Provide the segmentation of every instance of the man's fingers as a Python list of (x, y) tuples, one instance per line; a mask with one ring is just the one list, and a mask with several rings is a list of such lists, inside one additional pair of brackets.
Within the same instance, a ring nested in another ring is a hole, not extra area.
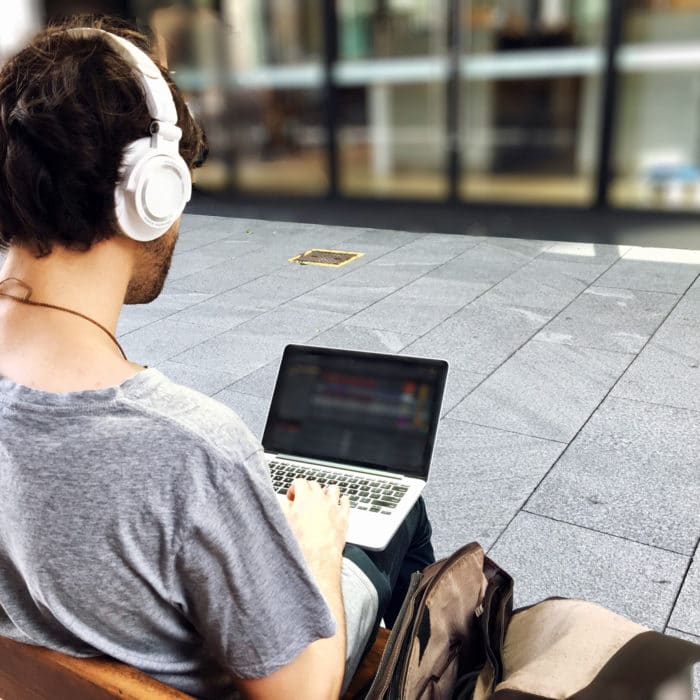
[(338, 502), (340, 498), (340, 488), (336, 485), (330, 485), (325, 487), (325, 492), (330, 498), (336, 502)]
[(292, 483), (287, 493), (288, 500), (293, 500), (304, 499), (314, 494), (319, 495), (323, 493), (321, 486), (318, 482), (301, 478), (297, 478)]

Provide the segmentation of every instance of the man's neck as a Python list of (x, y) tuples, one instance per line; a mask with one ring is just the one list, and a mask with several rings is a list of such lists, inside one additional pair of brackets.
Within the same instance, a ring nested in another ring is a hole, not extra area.
[[(125, 250), (111, 240), (96, 244), (89, 252), (76, 252), (57, 246), (49, 256), (37, 258), (29, 251), (16, 247), (11, 247), (0, 271), (0, 281), (14, 277), (32, 289), (31, 300), (65, 307), (87, 315), (114, 333), (128, 283), (131, 268)], [(12, 293), (22, 293), (21, 289), (12, 286)], [(3, 285), (2, 291), (7, 291), (11, 284)]]
[[(62, 311), (26, 305), (0, 296), (0, 374), (18, 383), (49, 391), (71, 391), (118, 384), (134, 374), (138, 367), (124, 360), (112, 339), (99, 328), (84, 319)], [(50, 256), (36, 258), (28, 250), (12, 247), (0, 271), (0, 281), (14, 277), (32, 290), (30, 300), (60, 306), (87, 316), (103, 326), (114, 336), (131, 269), (128, 249), (114, 239), (97, 244), (88, 252), (75, 252), (56, 246)], [(0, 291), (19, 297), (25, 297), (26, 288), (12, 281), (0, 286)]]

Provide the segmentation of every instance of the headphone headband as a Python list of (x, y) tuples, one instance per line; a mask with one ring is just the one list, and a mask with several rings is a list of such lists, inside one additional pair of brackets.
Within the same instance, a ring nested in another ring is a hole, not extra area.
[(124, 38), (101, 29), (93, 28), (76, 28), (67, 30), (68, 34), (80, 38), (90, 38), (98, 36), (106, 40), (115, 51), (134, 67), (145, 93), (149, 114), (154, 120), (177, 124), (177, 113), (170, 89), (157, 65), (146, 53)]
[(150, 134), (126, 146), (123, 156), (121, 175), (115, 191), (116, 218), (124, 234), (138, 241), (151, 241), (164, 234), (180, 216), (191, 197), (192, 186), (190, 170), (179, 153), (179, 142), (183, 132), (177, 125), (177, 112), (170, 88), (157, 65), (146, 53), (124, 38), (98, 28), (77, 28), (66, 30), (69, 35), (83, 39), (101, 37), (133, 68), (143, 89), (149, 113), (152, 119)]

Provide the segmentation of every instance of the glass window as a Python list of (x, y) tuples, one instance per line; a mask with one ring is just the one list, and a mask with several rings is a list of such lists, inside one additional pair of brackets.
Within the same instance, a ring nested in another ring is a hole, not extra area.
[(462, 34), (460, 133), (462, 168), (460, 191), (463, 198), (471, 200), (497, 200), (590, 205), (594, 194), (601, 92), (601, 77), (604, 61), (602, 46), (607, 10), (606, 2), (597, 0), (462, 0), (460, 18)]
[(203, 1), (176, 4), (152, 12), (151, 23), (166, 50), (175, 80), (186, 93), (193, 111), (202, 121), (209, 141), (210, 153), (206, 166), (196, 175), (198, 186), (206, 188), (234, 188), (240, 191), (259, 193), (321, 194), (327, 191), (328, 183), (323, 81), (323, 0), (220, 0), (216, 3)]
[(613, 161), (614, 175), (611, 190), (611, 201), (618, 205), (691, 210), (700, 208), (700, 0), (676, 0), (663, 2), (635, 0), (627, 3), (623, 29), (623, 41), (617, 56), (618, 88)]
[(334, 73), (339, 103), (338, 114), (339, 185), (342, 193), (354, 195), (444, 199), (448, 191), (446, 172), (446, 87), (447, 71), (446, 40), (447, 36), (445, 0), (339, 0), (337, 4), (339, 60)]

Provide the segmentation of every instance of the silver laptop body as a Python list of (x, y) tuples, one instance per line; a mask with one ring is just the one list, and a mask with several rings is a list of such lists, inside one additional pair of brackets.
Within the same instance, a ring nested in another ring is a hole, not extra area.
[(370, 550), (381, 550), (385, 548), (417, 500), (426, 485), (439, 417), (448, 363), (437, 360), (305, 346), (289, 345), (284, 352), (262, 442), (270, 466), (273, 483), (280, 499), (284, 499), (294, 478), (303, 478), (320, 482), (323, 486), (335, 483), (352, 501), (347, 541)]

